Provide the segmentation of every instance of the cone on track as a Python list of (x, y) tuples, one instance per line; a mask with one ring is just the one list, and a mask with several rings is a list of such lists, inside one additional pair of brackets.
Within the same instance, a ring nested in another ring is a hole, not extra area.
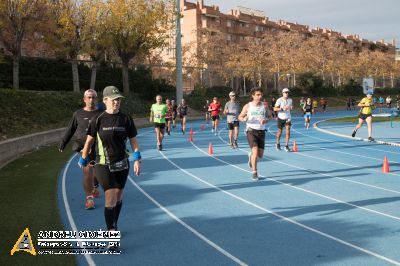
[(382, 172), (385, 173), (389, 173), (390, 171), (387, 157), (386, 155), (384, 158), (384, 160), (382, 168)]
[(298, 150), (297, 146), (296, 141), (294, 141), (292, 151), (294, 152), (298, 152)]
[(201, 124), (201, 131), (204, 131), (204, 124)]
[(211, 156), (213, 153), (213, 149), (212, 144), (210, 141), (209, 146), (208, 152)]
[(190, 128), (189, 137), (189, 141), (192, 142), (193, 142), (193, 132), (192, 128)]

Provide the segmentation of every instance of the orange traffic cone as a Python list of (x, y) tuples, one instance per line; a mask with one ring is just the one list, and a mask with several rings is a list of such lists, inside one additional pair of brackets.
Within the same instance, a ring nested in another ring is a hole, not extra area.
[(201, 131), (205, 130), (204, 129), (204, 124), (201, 124)]
[(189, 137), (189, 141), (192, 142), (193, 142), (193, 132), (192, 128), (190, 128)]
[(293, 151), (294, 152), (298, 152), (298, 147), (297, 149), (296, 141), (294, 141), (293, 146), (292, 152)]
[(212, 155), (213, 153), (213, 149), (211, 141), (209, 144), (209, 148), (208, 151), (209, 155)]
[(382, 172), (385, 173), (389, 173), (390, 171), (387, 157), (386, 155), (384, 158), (384, 160), (382, 168)]

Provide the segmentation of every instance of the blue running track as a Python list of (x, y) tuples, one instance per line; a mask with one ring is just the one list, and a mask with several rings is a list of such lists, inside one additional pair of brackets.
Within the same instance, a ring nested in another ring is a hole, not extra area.
[[(119, 222), (122, 238), (120, 255), (77, 255), (80, 265), (299, 265), (400, 265), (400, 147), (358, 141), (305, 128), (303, 117), (294, 117), (290, 147), (295, 139), (299, 152), (275, 151), (276, 121), (269, 121), (264, 158), (259, 162), (258, 169), (261, 180), (251, 181), (251, 171), (247, 164), (248, 145), (241, 125), (238, 149), (232, 149), (227, 145), (228, 135), (224, 121), (217, 136), (212, 134), (209, 125), (201, 130), (202, 121), (189, 122), (187, 129), (193, 128), (194, 138), (192, 143), (188, 141), (189, 134), (182, 135), (179, 126), (164, 140), (162, 153), (156, 150), (154, 128), (140, 129), (138, 139), (143, 155), (142, 173), (138, 178), (131, 172), (124, 193), (123, 206)], [(96, 210), (84, 210), (84, 195), (82, 185), (82, 173), (77, 164), (78, 157), (74, 155), (61, 171), (58, 191), (61, 214), (66, 230), (105, 230), (104, 211), (104, 194), (95, 200)], [(332, 117), (346, 116), (348, 112), (329, 113), (312, 117), (312, 123)], [(383, 174), (381, 170), (384, 156), (389, 158), (390, 173)], [(214, 153), (211, 157), (208, 152), (209, 143), (212, 143)], [(374, 137), (379, 140), (379, 132), (374, 130)], [(281, 143), (285, 143), (283, 133)]]

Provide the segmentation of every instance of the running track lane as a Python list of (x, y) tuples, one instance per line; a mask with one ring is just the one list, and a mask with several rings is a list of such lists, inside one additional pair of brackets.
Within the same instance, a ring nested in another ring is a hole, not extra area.
[[(261, 265), (302, 265), (319, 264), (342, 265), (370, 265), (399, 264), (400, 258), (398, 247), (400, 237), (398, 227), (400, 211), (397, 203), (400, 197), (398, 151), (392, 147), (358, 142), (322, 134), (312, 129), (307, 131), (302, 128), (302, 119), (295, 118), (292, 137), (298, 143), (299, 153), (275, 152), (274, 147), (274, 137), (268, 133), (265, 157), (259, 163), (259, 173), (266, 178), (258, 182), (250, 181), (250, 172), (246, 162), (248, 149), (244, 135), (240, 132), (239, 144), (241, 149), (232, 150), (226, 145), (227, 132), (223, 129), (218, 136), (212, 135), (208, 126), (205, 131), (200, 131), (200, 122), (193, 122), (188, 125), (195, 130), (193, 145), (188, 140), (188, 135), (182, 136), (177, 128), (164, 142), (165, 151), (161, 153), (155, 150), (153, 129), (143, 129), (138, 137), (144, 159), (142, 176), (137, 177), (132, 174), (127, 183), (119, 226), (122, 232), (122, 255), (108, 256), (101, 255), (77, 256), (81, 265), (115, 263), (119, 265), (227, 265), (238, 264)], [(60, 199), (59, 204), (66, 229), (91, 230), (104, 229), (105, 224), (103, 215), (104, 197), (96, 200), (97, 209), (90, 211), (83, 210), (82, 174), (76, 166), (77, 158), (73, 157), (62, 173), (60, 180)], [(391, 175), (383, 175), (379, 172), (382, 158), (386, 152), (391, 162)], [(211, 140), (214, 150), (214, 156), (207, 156), (208, 145)], [(275, 122), (269, 122), (270, 131), (276, 131)], [(327, 116), (313, 119), (312, 123)]]

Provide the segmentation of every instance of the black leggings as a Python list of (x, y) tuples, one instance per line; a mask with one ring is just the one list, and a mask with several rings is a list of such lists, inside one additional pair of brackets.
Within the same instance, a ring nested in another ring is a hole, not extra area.
[(102, 186), (104, 191), (113, 188), (123, 189), (125, 186), (127, 179), (129, 171), (129, 168), (121, 171), (115, 172), (110, 172), (108, 165), (96, 164), (95, 167), (95, 174), (98, 181), (101, 185)]

